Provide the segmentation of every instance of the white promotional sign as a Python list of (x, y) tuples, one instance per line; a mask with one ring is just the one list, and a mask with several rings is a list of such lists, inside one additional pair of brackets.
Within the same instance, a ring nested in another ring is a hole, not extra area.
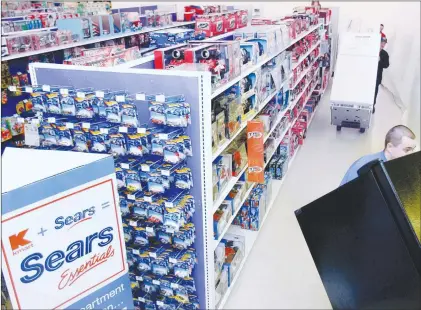
[[(124, 249), (124, 240), (121, 234), (121, 222), (115, 188), (115, 175), (110, 175), (74, 188), (6, 214), (2, 218), (2, 240), (3, 270), (12, 303), (21, 309), (63, 309), (98, 290), (127, 272)], [(107, 293), (105, 297), (97, 298), (85, 308), (103, 308), (100, 303), (111, 294)], [(126, 290), (125, 294), (130, 292), (130, 286), (113, 292), (113, 296)]]

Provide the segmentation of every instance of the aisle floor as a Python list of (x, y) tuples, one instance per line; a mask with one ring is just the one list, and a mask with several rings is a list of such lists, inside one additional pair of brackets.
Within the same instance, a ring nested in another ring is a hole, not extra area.
[(380, 87), (377, 108), (370, 128), (362, 135), (355, 129), (344, 129), (340, 132), (336, 132), (336, 127), (330, 125), (329, 90), (325, 93), (313, 119), (304, 144), (292, 165), (281, 190), (278, 194), (278, 202), (274, 205), (237, 282), (235, 287), (224, 308), (229, 309), (332, 309), (293, 211), (309, 203), (336, 188), (350, 165), (361, 156), (379, 151), (383, 148), (385, 134), (392, 127), (400, 123), (401, 111), (393, 102), (393, 97)]

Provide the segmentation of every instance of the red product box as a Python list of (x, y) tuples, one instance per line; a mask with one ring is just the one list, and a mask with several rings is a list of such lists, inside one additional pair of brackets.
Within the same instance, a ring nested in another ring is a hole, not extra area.
[(231, 60), (229, 50), (227, 45), (223, 44), (201, 44), (188, 49), (185, 52), (185, 59), (187, 63), (196, 63), (203, 64), (207, 66), (212, 75), (212, 86), (216, 87), (225, 83), (231, 78), (230, 75), (235, 69), (235, 64)]
[(188, 48), (188, 44), (180, 44), (173, 46), (169, 47), (160, 49), (154, 51), (154, 65), (155, 69), (169, 69), (180, 65), (186, 63), (185, 56), (185, 52)]
[[(228, 70), (229, 75), (229, 79), (236, 77), (241, 74), (241, 49), (239, 41), (220, 41), (216, 40), (216, 41), (207, 40), (206, 43), (215, 45), (219, 49), (219, 53), (221, 57), (225, 58), (225, 65), (228, 67), (224, 70)], [(189, 43), (194, 46), (203, 45), (203, 41), (190, 41)]]
[(250, 182), (264, 183), (264, 127), (261, 121), (254, 120), (248, 122), (247, 127), (247, 139), (248, 161), (248, 171), (247, 180)]
[(224, 19), (225, 27), (224, 25), (225, 32), (230, 32), (236, 29), (237, 29), (237, 21), (236, 14), (234, 13), (226, 13), (223, 15)]
[(236, 13), (237, 23), (237, 28), (242, 28), (247, 26), (248, 24), (248, 11), (246, 10), (241, 10)]
[(219, 35), (224, 33), (224, 19), (222, 15), (220, 14), (210, 14), (212, 15), (207, 15), (197, 16), (196, 21), (196, 25), (195, 30), (197, 31), (201, 31), (205, 33), (206, 37), (211, 37)]

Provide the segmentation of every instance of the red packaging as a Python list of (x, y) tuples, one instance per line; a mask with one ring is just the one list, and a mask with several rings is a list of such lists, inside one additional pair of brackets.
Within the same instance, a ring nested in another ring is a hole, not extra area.
[(263, 184), (264, 182), (264, 126), (262, 121), (254, 120), (248, 122), (247, 127), (247, 139), (248, 161), (248, 174), (247, 178), (249, 182), (255, 182)]
[(237, 21), (236, 14), (234, 13), (227, 13), (222, 16), (224, 16), (224, 20), (225, 26), (224, 25), (225, 32), (230, 32), (236, 29), (237, 29)]
[(173, 46), (169, 47), (160, 49), (154, 51), (154, 65), (155, 69), (167, 69), (186, 63), (185, 58), (185, 50), (189, 47), (186, 43)]
[(246, 10), (241, 10), (236, 13), (237, 20), (237, 28), (242, 28), (247, 26), (248, 24), (248, 11)]

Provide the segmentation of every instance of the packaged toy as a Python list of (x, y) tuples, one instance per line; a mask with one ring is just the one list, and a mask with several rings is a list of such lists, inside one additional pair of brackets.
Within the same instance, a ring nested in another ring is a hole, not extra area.
[(256, 64), (259, 56), (259, 47), (257, 42), (242, 42), (240, 43), (241, 53), (241, 70), (245, 70), (250, 67)]
[(35, 50), (39, 50), (59, 45), (59, 41), (56, 32), (50, 31), (47, 31), (38, 33), (32, 35), (32, 41), (33, 47)]
[(93, 119), (94, 115), (94, 111), (92, 105), (92, 103), (95, 97), (94, 93), (92, 88), (85, 88), (83, 89), (76, 89), (75, 105), (76, 117), (82, 119)]

